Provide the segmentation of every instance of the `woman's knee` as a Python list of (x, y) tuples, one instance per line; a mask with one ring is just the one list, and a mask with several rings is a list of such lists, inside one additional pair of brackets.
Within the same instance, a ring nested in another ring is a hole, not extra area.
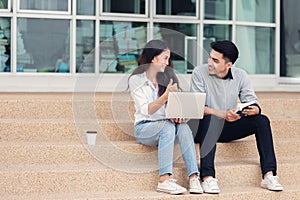
[(161, 127), (160, 136), (161, 137), (162, 137), (166, 138), (171, 141), (174, 140), (175, 140), (175, 130), (176, 132), (175, 125), (171, 122), (167, 121), (163, 121), (160, 123), (163, 123)]
[(177, 127), (176, 133), (177, 137), (179, 137), (180, 139), (180, 137), (188, 139), (192, 139), (193, 141), (193, 135), (191, 130), (188, 124), (184, 123), (180, 124), (178, 124)]

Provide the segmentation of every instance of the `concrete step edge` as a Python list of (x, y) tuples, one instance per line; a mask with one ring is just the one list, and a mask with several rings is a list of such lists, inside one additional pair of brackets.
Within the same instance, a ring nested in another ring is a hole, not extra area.
[(276, 200), (287, 199), (296, 199), (297, 195), (300, 195), (300, 191), (297, 185), (292, 185), (285, 187), (283, 192), (271, 192), (263, 189), (259, 187), (252, 187), (248, 186), (242, 187), (228, 187), (224, 186), (220, 194), (216, 195), (206, 194), (191, 194), (187, 193), (182, 195), (171, 195), (163, 193), (156, 192), (155, 190), (135, 191), (121, 192), (83, 192), (79, 191), (75, 193), (42, 193), (23, 195), (4, 195), (3, 197), (8, 200), (13, 199), (17, 200), (20, 199), (67, 199), (75, 199), (79, 200), (92, 199), (98, 200), (109, 199), (114, 200), (137, 199), (158, 200), (158, 199), (162, 200), (183, 199), (181, 200), (194, 199), (205, 199), (209, 200), (222, 199), (254, 199), (259, 200), (272, 199)]

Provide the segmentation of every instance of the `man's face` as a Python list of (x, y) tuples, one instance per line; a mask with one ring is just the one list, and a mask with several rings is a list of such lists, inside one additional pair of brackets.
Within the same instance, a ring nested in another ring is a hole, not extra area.
[(228, 61), (227, 61), (223, 58), (223, 54), (218, 52), (214, 50), (211, 50), (208, 60), (208, 70), (209, 74), (219, 76), (217, 77), (222, 78), (227, 75), (229, 69), (232, 65), (232, 62)]

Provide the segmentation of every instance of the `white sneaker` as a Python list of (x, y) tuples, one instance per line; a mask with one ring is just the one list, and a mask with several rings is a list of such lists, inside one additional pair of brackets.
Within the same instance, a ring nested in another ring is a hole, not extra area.
[(269, 175), (261, 181), (261, 187), (274, 191), (281, 191), (283, 190), (283, 186), (278, 182), (278, 176), (274, 176), (270, 174), (271, 175)]
[(211, 178), (207, 178), (204, 182), (203, 180), (202, 185), (203, 190), (205, 193), (216, 194), (220, 193), (220, 190), (217, 183), (218, 180), (212, 177), (209, 177)]
[(175, 195), (176, 194), (181, 194), (187, 191), (186, 188), (183, 187), (177, 184), (175, 179), (168, 179), (161, 183), (159, 182), (157, 187), (157, 191), (162, 192), (163, 192)]
[(200, 194), (203, 193), (203, 189), (202, 188), (198, 177), (196, 177), (189, 180), (190, 192), (191, 193), (196, 193)]

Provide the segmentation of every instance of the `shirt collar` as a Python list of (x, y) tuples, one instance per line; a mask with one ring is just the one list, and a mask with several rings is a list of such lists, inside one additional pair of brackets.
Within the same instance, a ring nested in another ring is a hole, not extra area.
[(233, 79), (232, 72), (231, 73), (231, 68), (229, 68), (228, 72), (222, 79), (226, 80), (227, 79)]

